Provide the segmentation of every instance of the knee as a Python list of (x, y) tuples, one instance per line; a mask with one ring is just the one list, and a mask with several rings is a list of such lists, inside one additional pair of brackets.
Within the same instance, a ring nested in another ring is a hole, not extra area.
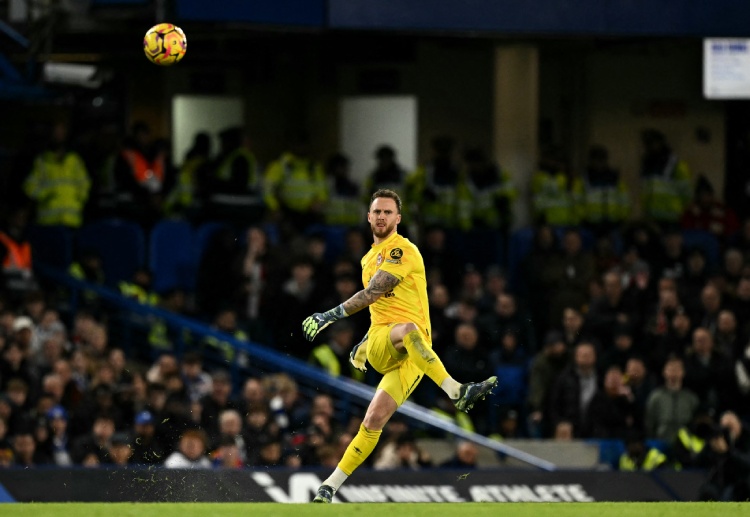
[(369, 429), (373, 431), (380, 431), (385, 425), (388, 421), (388, 417), (383, 412), (377, 411), (368, 411), (364, 418), (362, 420), (362, 425)]
[(390, 416), (387, 411), (379, 408), (373, 408), (368, 410), (362, 422), (362, 425), (369, 430), (382, 430)]

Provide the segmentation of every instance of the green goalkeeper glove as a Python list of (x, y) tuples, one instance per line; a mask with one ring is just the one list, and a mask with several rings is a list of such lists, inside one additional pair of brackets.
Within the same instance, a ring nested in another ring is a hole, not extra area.
[(348, 315), (341, 304), (335, 308), (323, 313), (315, 313), (305, 319), (302, 323), (303, 332), (305, 337), (308, 341), (313, 341), (318, 334), (329, 325), (338, 320), (347, 317)]

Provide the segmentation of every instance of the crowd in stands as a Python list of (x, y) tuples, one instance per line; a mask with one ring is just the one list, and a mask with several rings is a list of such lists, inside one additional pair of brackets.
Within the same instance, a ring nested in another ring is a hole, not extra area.
[[(375, 188), (393, 188), (405, 197), (402, 232), (417, 240), (427, 268), (433, 345), (450, 373), (461, 382), (484, 377), (496, 371), (521, 372), (522, 398), (501, 397), (487, 409), (459, 415), (437, 389), (423, 383), (414, 398), (465, 428), (499, 437), (620, 439), (629, 444), (620, 464), (625, 469), (700, 465), (717, 455), (750, 451), (748, 431), (742, 422), (750, 416), (750, 220), (739, 222), (734, 210), (719, 201), (705, 177), (695, 180), (660, 132), (645, 131), (640, 191), (643, 218), (635, 221), (630, 212), (634, 200), (601, 146), (592, 147), (585, 171), (572, 175), (558, 149), (546, 149), (530, 182), (534, 227), (530, 250), (513, 264), (502, 253), (481, 268), (450, 245), (454, 236), (476, 230), (500, 240), (506, 252), (512, 244), (512, 214), (518, 191), (509, 174), (478, 149), (470, 149), (457, 161), (452, 139), (436, 138), (431, 159), (411, 174), (399, 166), (393, 149), (385, 145), (376, 150), (377, 166), (362, 186), (350, 179), (346, 157), (336, 154), (324, 165), (312, 158), (305, 134), (290, 136), (290, 150), (262, 169), (239, 127), (222, 132), (220, 154), (212, 156), (208, 137), (200, 134), (179, 169), (171, 166), (166, 143), (152, 140), (147, 126), (137, 123), (122, 146), (105, 130), (77, 152), (70, 150), (63, 125), (55, 127), (48, 149), (36, 156), (22, 186), (29, 202), (6, 214), (0, 245), (6, 284), (0, 312), (0, 463), (26, 465), (163, 464), (168, 467), (334, 466), (358, 425), (357, 416), (337, 413), (331, 393), (304, 398), (292, 378), (280, 373), (252, 377), (235, 386), (225, 370), (207, 367), (200, 352), (213, 345), (231, 361), (235, 357), (217, 339), (177, 358), (169, 329), (154, 322), (145, 343), (158, 357), (153, 363), (127, 354), (112, 340), (108, 316), (91, 296), (75, 313), (65, 314), (59, 292), (35, 279), (24, 231), (33, 212), (37, 224), (76, 227), (91, 219), (113, 216), (134, 219), (148, 229), (163, 217), (180, 217), (195, 222), (223, 220), (232, 223), (217, 233), (201, 259), (195, 293), (152, 292), (149, 271), (141, 270), (120, 292), (143, 303), (204, 320), (238, 339), (249, 339), (340, 375), (372, 383), (378, 378), (349, 367), (348, 352), (367, 330), (369, 317), (363, 312), (336, 324), (312, 347), (295, 330), (307, 315), (343, 302), (361, 287), (359, 260), (370, 246), (367, 228), (362, 228), (367, 198)], [(394, 422), (372, 464), (416, 468), (432, 463), (401, 422)], [(103, 283), (100, 260), (81, 249), (70, 273), (94, 283)], [(341, 254), (331, 258), (320, 224), (345, 228)], [(717, 244), (718, 258), (705, 248), (685, 245), (684, 230), (701, 231)], [(461, 443), (452, 465), (475, 463), (476, 451)], [(664, 458), (644, 443), (656, 439), (667, 445)]]

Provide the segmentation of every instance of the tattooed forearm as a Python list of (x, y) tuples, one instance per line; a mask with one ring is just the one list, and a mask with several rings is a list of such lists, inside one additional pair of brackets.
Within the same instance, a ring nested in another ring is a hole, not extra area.
[(366, 288), (353, 295), (350, 299), (343, 303), (344, 310), (350, 315), (363, 309), (373, 303), (386, 293), (390, 291), (398, 285), (399, 279), (393, 275), (379, 269), (372, 278)]

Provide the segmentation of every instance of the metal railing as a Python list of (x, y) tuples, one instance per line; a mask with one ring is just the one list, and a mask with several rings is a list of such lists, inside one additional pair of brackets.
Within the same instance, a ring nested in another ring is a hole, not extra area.
[[(340, 397), (358, 402), (366, 406), (372, 398), (375, 392), (373, 387), (345, 378), (335, 377), (298, 359), (284, 355), (274, 350), (256, 343), (242, 341), (212, 328), (205, 323), (178, 315), (160, 308), (138, 303), (121, 295), (113, 290), (78, 280), (62, 272), (48, 267), (38, 266), (37, 271), (43, 276), (62, 286), (71, 289), (72, 307), (76, 307), (76, 297), (81, 296), (83, 292), (95, 293), (103, 301), (112, 306), (146, 318), (159, 319), (168, 325), (191, 333), (202, 338), (213, 337), (231, 345), (238, 354), (245, 353), (254, 365), (269, 365), (276, 371), (286, 372), (297, 380), (303, 379), (313, 386), (330, 389)], [(468, 440), (502, 454), (543, 470), (550, 471), (556, 470), (556, 466), (548, 461), (479, 434), (468, 431), (439, 416), (434, 412), (420, 405), (408, 401), (399, 408), (399, 413), (430, 427), (444, 431), (458, 438)], [(241, 372), (236, 360), (230, 366), (236, 381)], [(183, 351), (177, 347), (176, 354), (180, 355)]]

